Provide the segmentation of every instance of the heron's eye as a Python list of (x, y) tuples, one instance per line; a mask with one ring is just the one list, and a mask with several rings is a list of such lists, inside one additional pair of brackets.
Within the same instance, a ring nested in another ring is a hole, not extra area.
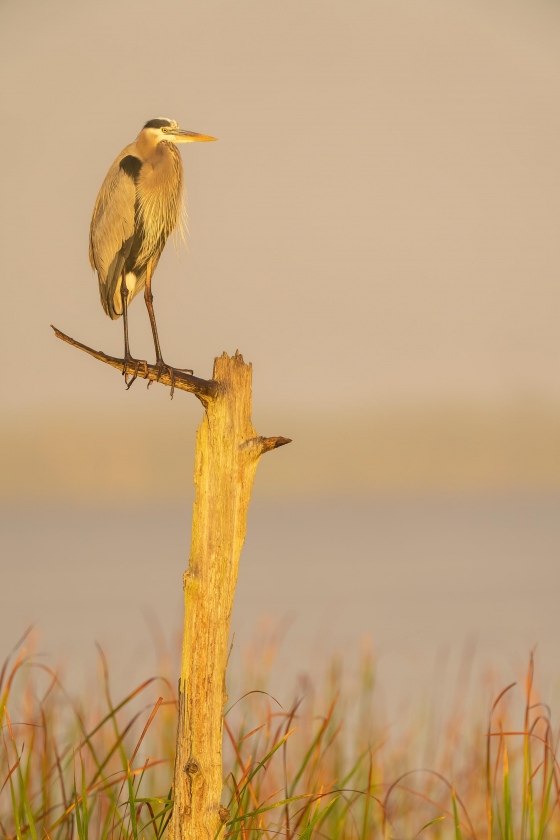
[(161, 127), (162, 133), (168, 133), (170, 130), (170, 128), (168, 127)]

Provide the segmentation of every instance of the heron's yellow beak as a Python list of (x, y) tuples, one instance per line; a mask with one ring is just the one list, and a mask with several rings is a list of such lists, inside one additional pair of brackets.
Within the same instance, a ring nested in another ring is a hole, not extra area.
[(210, 136), (189, 131), (177, 128), (167, 132), (169, 139), (176, 143), (201, 142), (207, 142), (216, 140), (217, 138)]

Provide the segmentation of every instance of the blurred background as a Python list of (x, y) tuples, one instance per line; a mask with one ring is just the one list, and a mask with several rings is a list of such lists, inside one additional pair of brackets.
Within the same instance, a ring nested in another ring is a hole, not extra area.
[[(118, 373), (54, 339), (50, 324), (98, 350), (122, 355), (122, 323), (105, 318), (88, 258), (89, 220), (98, 189), (112, 160), (151, 117), (171, 116), (185, 128), (217, 136), (219, 143), (182, 147), (189, 219), (188, 249), (169, 243), (154, 278), (154, 299), (164, 358), (210, 378), (214, 356), (239, 349), (254, 371), (254, 423), (259, 434), (291, 436), (293, 444), (265, 457), (258, 470), (234, 613), (233, 678), (254, 639), (279, 650), (278, 691), (289, 694), (299, 674), (321, 668), (335, 650), (350, 660), (368, 638), (377, 658), (379, 682), (391, 708), (419, 698), (434, 685), (451, 685), (466, 658), (500, 673), (499, 687), (522, 673), (533, 647), (544, 692), (559, 694), (560, 568), (560, 163), (560, 5), (554, 0), (351, 0), (157, 0), (73, 0), (3, 0), (0, 9), (2, 74), (2, 302), (0, 659), (4, 658), (29, 622), (36, 622), (43, 649), (81, 679), (101, 642), (123, 687), (157, 670), (163, 647), (174, 648), (181, 624), (182, 574), (188, 563), (194, 436), (202, 408), (192, 396), (138, 382), (127, 392)], [(148, 317), (141, 296), (129, 313), (132, 355), (153, 360)]]

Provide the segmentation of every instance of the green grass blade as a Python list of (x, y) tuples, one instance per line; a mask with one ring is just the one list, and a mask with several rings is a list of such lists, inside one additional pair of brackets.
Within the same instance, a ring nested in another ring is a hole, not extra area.
[(455, 840), (462, 840), (462, 836), (458, 811), (457, 800), (454, 788), (451, 792), (452, 800), (453, 812), (454, 824), (454, 828)]

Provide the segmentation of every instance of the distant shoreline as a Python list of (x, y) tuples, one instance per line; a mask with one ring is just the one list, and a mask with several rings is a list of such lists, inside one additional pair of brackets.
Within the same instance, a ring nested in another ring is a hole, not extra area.
[[(282, 433), (293, 438), (294, 444), (258, 469), (257, 492), (268, 497), (289, 498), (377, 493), (472, 492), (560, 489), (560, 405), (521, 402), (494, 406), (479, 403), (433, 404), (348, 410), (344, 416), (286, 410), (258, 412), (258, 423), (265, 433)], [(126, 431), (125, 443), (117, 431), (119, 426), (118, 407), (90, 412), (53, 412), (41, 416), (25, 414), (3, 417), (0, 451), (0, 499), (4, 502), (46, 501), (108, 503), (127, 497), (132, 503), (148, 498), (155, 502), (179, 499), (191, 494), (194, 435), (200, 412), (148, 412)]]

